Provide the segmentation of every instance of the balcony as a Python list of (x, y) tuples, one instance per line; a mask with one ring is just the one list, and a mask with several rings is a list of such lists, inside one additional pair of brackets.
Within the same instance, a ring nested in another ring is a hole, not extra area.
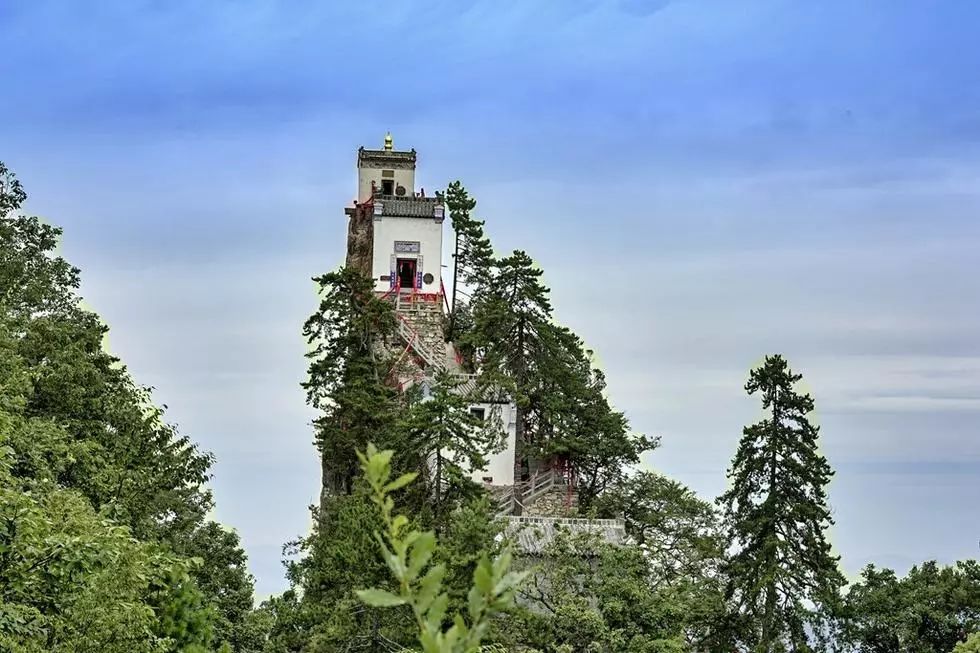
[(434, 219), (441, 222), (444, 218), (445, 211), (442, 197), (410, 197), (376, 194), (373, 201), (375, 218), (388, 217), (413, 217)]

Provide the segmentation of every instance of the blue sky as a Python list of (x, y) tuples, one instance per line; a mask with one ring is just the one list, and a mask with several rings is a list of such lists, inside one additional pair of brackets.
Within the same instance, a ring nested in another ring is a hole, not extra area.
[(355, 193), (354, 158), (358, 145), (378, 146), (389, 128), (398, 146), (420, 151), (420, 185), (434, 190), (459, 177), (472, 190), (498, 251), (525, 248), (543, 266), (561, 321), (578, 331), (599, 354), (615, 402), (642, 432), (663, 436), (663, 445), (647, 462), (710, 497), (720, 494), (742, 426), (758, 417), (758, 406), (741, 391), (749, 368), (767, 353), (781, 352), (803, 373), (817, 403), (824, 452), (838, 472), (829, 494), (838, 521), (832, 538), (850, 574), (871, 560), (903, 570), (918, 560), (975, 557), (980, 533), (980, 73), (975, 29), (980, 9), (974, 2), (605, 1), (500, 2), (59, 2), (10, 0), (0, 3), (0, 155), (32, 193), (29, 210), (65, 227), (64, 253), (83, 270), (83, 295), (112, 327), (110, 346), (164, 404), (182, 431), (216, 454), (217, 518), (240, 531), (261, 595), (283, 589), (280, 546), (305, 531), (319, 473), (300, 382), (306, 372), (300, 326), (316, 304), (310, 277), (337, 266), (344, 252), (345, 207)]

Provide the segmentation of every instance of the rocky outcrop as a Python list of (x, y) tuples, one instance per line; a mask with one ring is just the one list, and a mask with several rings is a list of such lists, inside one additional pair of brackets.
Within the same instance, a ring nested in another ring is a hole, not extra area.
[(357, 270), (369, 278), (373, 278), (373, 233), (374, 229), (373, 206), (369, 204), (358, 204), (350, 211), (348, 229), (346, 263), (346, 267)]

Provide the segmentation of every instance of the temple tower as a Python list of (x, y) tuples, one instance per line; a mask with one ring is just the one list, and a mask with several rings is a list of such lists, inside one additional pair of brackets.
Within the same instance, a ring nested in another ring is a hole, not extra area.
[(358, 196), (355, 209), (348, 209), (350, 215), (359, 205), (370, 205), (373, 224), (373, 243), (371, 261), (371, 275), (375, 282), (375, 289), (384, 292), (396, 289), (402, 291), (433, 295), (441, 293), (442, 224), (445, 214), (443, 198), (438, 193), (427, 197), (422, 189), (415, 189), (416, 151), (395, 151), (392, 138), (389, 133), (385, 138), (384, 148), (379, 150), (360, 148), (357, 156)]
[(344, 212), (349, 216), (347, 265), (372, 278), (376, 295), (394, 304), (399, 342), (386, 344), (396, 361), (389, 380), (404, 390), (414, 384), (431, 384), (438, 373), (445, 372), (455, 377), (457, 391), (469, 398), (471, 411), (482, 418), (497, 420), (506, 438), (501, 452), (490, 456), (486, 470), (472, 470), (472, 480), (484, 483), (498, 498), (501, 514), (564, 514), (574, 511), (572, 485), (561, 473), (544, 465), (523, 478), (514, 478), (516, 407), (504, 393), (477, 386), (477, 375), (462, 369), (452, 343), (444, 341), (446, 299), (441, 277), (445, 205), (441, 192), (429, 194), (416, 186), (417, 152), (395, 150), (391, 134), (386, 134), (383, 149), (357, 149), (357, 199)]

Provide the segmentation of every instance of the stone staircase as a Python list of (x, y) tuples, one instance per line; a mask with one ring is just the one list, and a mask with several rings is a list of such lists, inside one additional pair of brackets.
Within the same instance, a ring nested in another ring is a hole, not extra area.
[[(490, 488), (491, 495), (497, 504), (496, 517), (500, 518), (512, 515), (519, 504), (522, 513), (526, 514), (540, 512), (534, 508), (541, 500), (551, 495), (559, 495), (562, 505), (570, 489), (564, 476), (553, 469), (544, 469), (537, 472), (527, 481), (520, 483), (522, 499), (518, 501), (515, 495), (514, 486), (498, 486)], [(544, 511), (550, 513), (556, 511), (549, 504), (549, 509)]]
[[(477, 386), (477, 375), (463, 372), (451, 354), (451, 346), (444, 342), (444, 317), (442, 301), (442, 295), (425, 295), (416, 293), (410, 290), (397, 290), (387, 298), (394, 304), (398, 333), (406, 348), (417, 356), (424, 365), (417, 377), (432, 379), (438, 372), (449, 372), (457, 382), (456, 391), (462, 394), (472, 394)], [(420, 378), (407, 379), (402, 388), (407, 388)]]

